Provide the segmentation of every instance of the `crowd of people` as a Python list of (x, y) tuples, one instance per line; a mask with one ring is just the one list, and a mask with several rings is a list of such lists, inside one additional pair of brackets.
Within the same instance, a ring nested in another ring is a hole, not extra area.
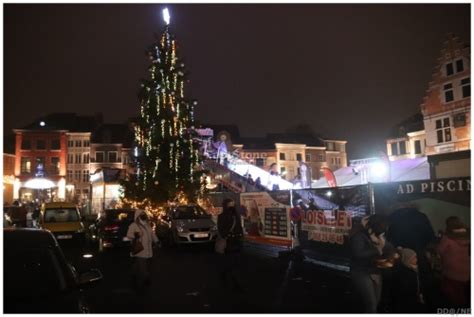
[[(413, 207), (409, 210), (401, 210), (402, 213), (410, 213), (412, 221), (402, 224), (395, 221), (390, 222), (378, 215), (373, 215), (362, 219), (360, 225), (355, 227), (350, 236), (350, 245), (352, 258), (351, 265), (351, 277), (355, 293), (360, 304), (360, 310), (365, 313), (387, 312), (404, 313), (422, 313), (435, 312), (440, 308), (470, 308), (470, 236), (466, 225), (457, 217), (449, 217), (446, 221), (446, 228), (441, 237), (435, 235), (427, 217)], [(409, 226), (414, 226), (415, 231), (410, 234), (405, 234)], [(425, 220), (429, 222), (423, 224)]]

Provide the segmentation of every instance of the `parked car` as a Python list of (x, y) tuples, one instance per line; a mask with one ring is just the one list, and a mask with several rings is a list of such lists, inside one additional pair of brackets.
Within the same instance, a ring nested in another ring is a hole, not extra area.
[(4, 288), (4, 298), (3, 302), (4, 308), (4, 313), (89, 313), (90, 309), (85, 300), (83, 293), (84, 288), (102, 279), (101, 271), (94, 269), (79, 275), (73, 266), (67, 262), (61, 249), (52, 233), (46, 230), (21, 228), (5, 228), (3, 233), (4, 243), (4, 274), (3, 278)]
[(212, 219), (211, 215), (207, 213), (204, 209), (197, 205), (182, 205), (168, 210), (166, 215), (158, 222), (156, 231), (159, 239), (172, 244), (181, 244), (208, 243), (214, 241), (217, 236), (217, 225)]
[(64, 246), (77, 246), (81, 247), (85, 245), (85, 227), (82, 221), (82, 218), (76, 205), (72, 203), (62, 202), (52, 202), (42, 204), (40, 219), (40, 227), (51, 231), (59, 242)]
[(116, 247), (129, 246), (130, 241), (126, 236), (129, 225), (134, 221), (135, 209), (107, 209), (100, 214), (96, 222), (89, 227), (92, 238), (98, 242), (98, 250), (101, 252), (108, 248)]

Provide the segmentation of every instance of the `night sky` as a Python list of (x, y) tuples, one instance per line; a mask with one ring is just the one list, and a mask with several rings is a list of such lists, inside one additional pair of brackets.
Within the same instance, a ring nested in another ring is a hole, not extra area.
[[(188, 97), (198, 99), (197, 119), (206, 123), (238, 125), (243, 136), (262, 136), (268, 132), (282, 132), (287, 128), (300, 123), (311, 124), (314, 130), (326, 137), (347, 139), (349, 159), (373, 156), (376, 150), (385, 148), (384, 139), (394, 125), (417, 112), (430, 80), (442, 42), (448, 32), (453, 32), (466, 42), (470, 43), (470, 4), (424, 4), (418, 5), (396, 4), (363, 5), (351, 4), (312, 4), (296, 5), (242, 4), (236, 5), (196, 4), (186, 5), (170, 4), (172, 30), (178, 39), (179, 54), (185, 61), (190, 74), (186, 93)], [(75, 112), (81, 114), (104, 113), (105, 122), (118, 123), (138, 114), (138, 91), (141, 78), (147, 76), (148, 59), (145, 55), (145, 48), (154, 41), (153, 33), (160, 33), (163, 27), (161, 15), (162, 4), (86, 4), (50, 5), (4, 4), (4, 131), (9, 134), (12, 128), (24, 126), (40, 116), (53, 112)]]

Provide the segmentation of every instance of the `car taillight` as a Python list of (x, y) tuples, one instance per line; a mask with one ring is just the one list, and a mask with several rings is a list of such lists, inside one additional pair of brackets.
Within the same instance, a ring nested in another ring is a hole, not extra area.
[(104, 229), (106, 231), (115, 231), (119, 229), (119, 226), (117, 225), (107, 225), (109, 226), (105, 226)]

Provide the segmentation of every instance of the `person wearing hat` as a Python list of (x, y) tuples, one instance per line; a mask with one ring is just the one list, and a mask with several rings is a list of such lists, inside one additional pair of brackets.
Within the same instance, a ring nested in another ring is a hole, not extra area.
[(419, 313), (423, 312), (423, 308), (424, 300), (421, 292), (418, 271), (418, 261), (416, 252), (412, 249), (400, 247), (398, 252), (400, 256), (400, 260), (394, 269), (392, 285), (393, 303), (394, 313)]
[(469, 306), (470, 272), (470, 236), (468, 228), (464, 225), (458, 217), (453, 216), (446, 219), (446, 229), (445, 234), (437, 247), (437, 251), (441, 258), (442, 270), (442, 275), (441, 290), (451, 305), (457, 307), (465, 307)]

